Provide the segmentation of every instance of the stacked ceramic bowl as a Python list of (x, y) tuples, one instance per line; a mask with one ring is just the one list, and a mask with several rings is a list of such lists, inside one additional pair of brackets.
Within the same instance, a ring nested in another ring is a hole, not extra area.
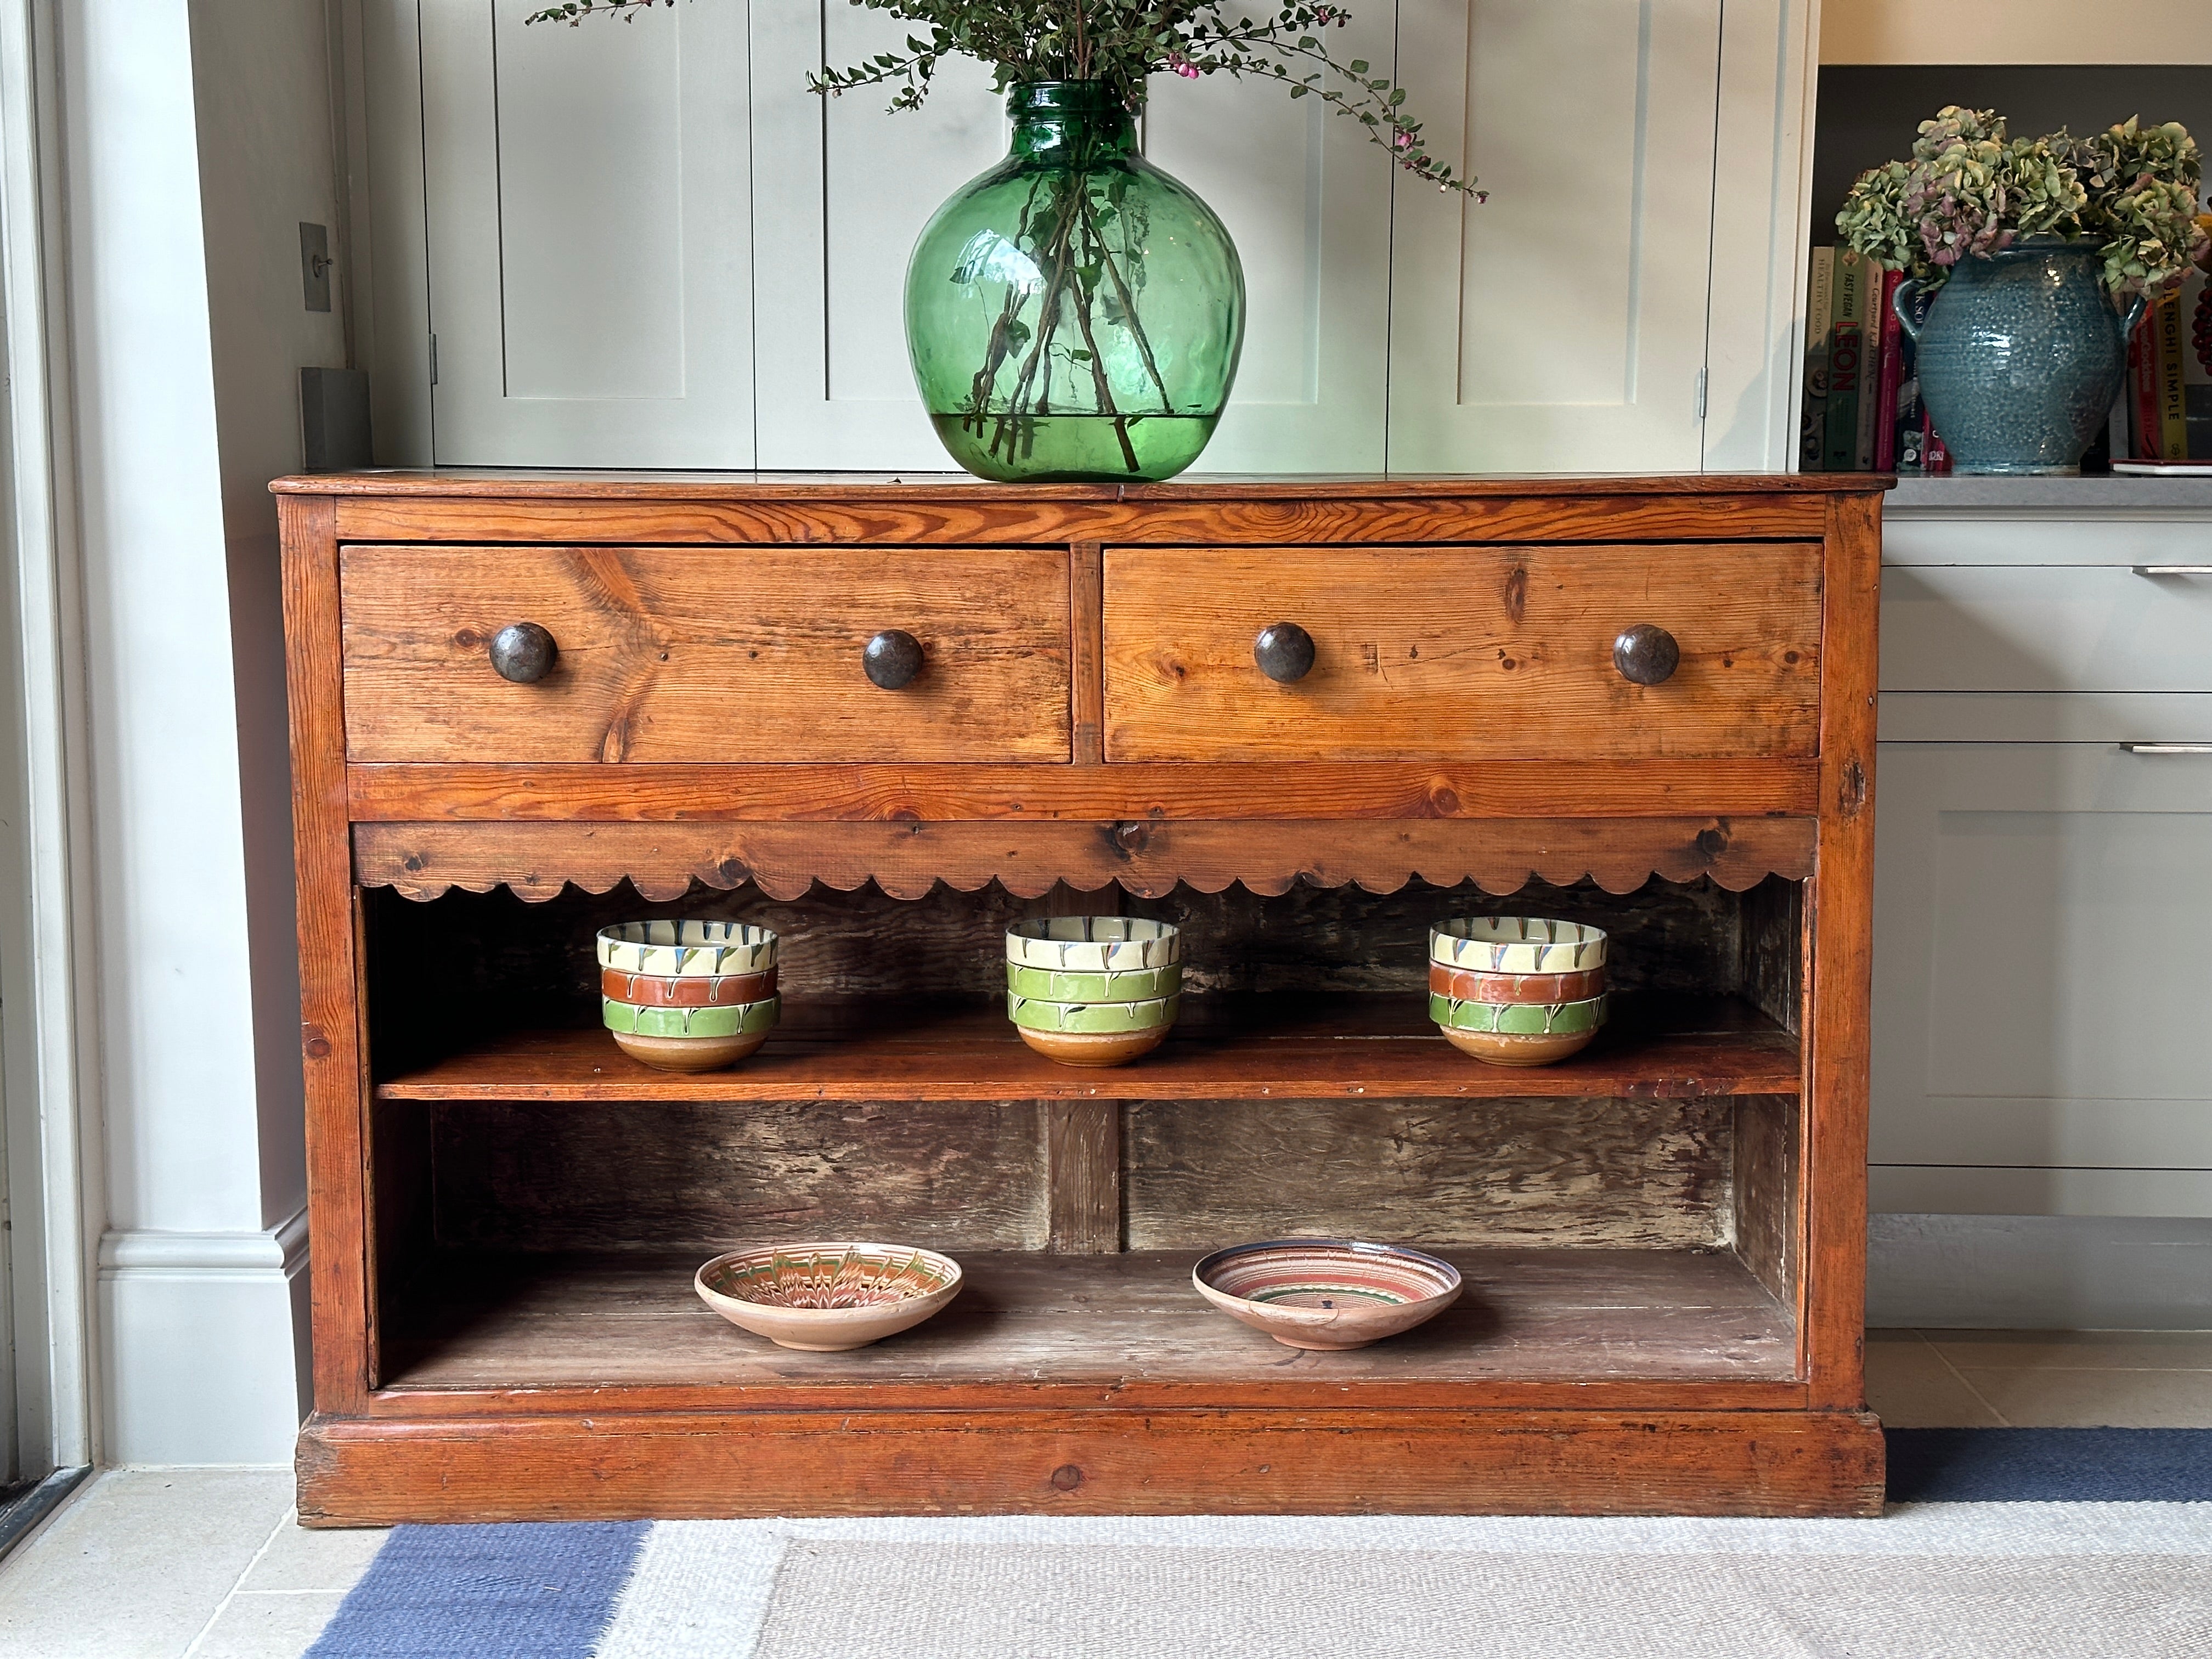
[(1455, 1047), (1496, 1065), (1540, 1066), (1563, 1060), (1589, 1044), (1607, 1017), (1605, 973), (1607, 935), (1599, 928), (1566, 921), (1518, 917), (1487, 917), (1447, 920), (1430, 933), (1430, 1014)]
[(656, 921), (621, 924), (599, 930), (597, 945), (605, 1024), (623, 1051), (647, 1065), (672, 1071), (702, 1072), (726, 1066), (758, 1049), (778, 1021), (777, 934), (763, 927), (736, 922)]
[(1145, 920), (1106, 916), (1049, 918), (1017, 924), (1006, 933), (1009, 1015), (1025, 1043), (1062, 1064), (1111, 1066), (1135, 1059), (1160, 1044), (1176, 1018), (1181, 985), (1181, 943), (1174, 925)]

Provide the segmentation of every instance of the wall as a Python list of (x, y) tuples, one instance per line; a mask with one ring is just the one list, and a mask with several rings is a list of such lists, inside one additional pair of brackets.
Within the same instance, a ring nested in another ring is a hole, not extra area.
[(343, 361), (336, 313), (301, 322), (295, 222), (337, 222), (322, 0), (74, 0), (62, 9), (71, 303), (82, 523), (107, 1215), (100, 1251), (98, 1314), (108, 1461), (136, 1462), (286, 1462), (299, 1413), (305, 1247), (282, 652), (268, 477), (297, 466), (296, 368)]
[(2212, 8), (2195, 0), (1823, 0), (1820, 19), (1820, 62), (1825, 64), (2076, 64), (2142, 63), (2212, 63)]

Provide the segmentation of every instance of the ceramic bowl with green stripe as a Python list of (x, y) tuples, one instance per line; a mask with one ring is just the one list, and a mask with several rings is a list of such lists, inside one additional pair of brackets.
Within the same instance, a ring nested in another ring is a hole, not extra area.
[(1048, 1000), (1009, 994), (1008, 1014), (1017, 1027), (1042, 1031), (1105, 1035), (1164, 1029), (1175, 1022), (1180, 1001), (1179, 994), (1141, 1000), (1085, 1003)]
[(1158, 968), (1181, 963), (1180, 933), (1174, 925), (1145, 919), (1113, 916), (1039, 918), (1014, 925), (1006, 932), (1006, 953), (1008, 963), (1054, 971), (1104, 972)]
[(1606, 1022), (1607, 1000), (1606, 996), (1558, 1004), (1497, 1004), (1471, 1001), (1431, 994), (1429, 1001), (1430, 1017), (1441, 1026), (1459, 1030), (1519, 1035), (1562, 1035), (1594, 1032)]
[(1069, 1003), (1127, 1003), (1174, 995), (1181, 989), (1181, 965), (1118, 971), (1060, 971), (1030, 967), (1011, 961), (1007, 965), (1007, 988), (1010, 994), (1029, 999)]
[(603, 1022), (609, 1030), (637, 1035), (671, 1037), (724, 1037), (765, 1034), (776, 1025), (780, 1012), (780, 997), (744, 1004), (697, 1007), (639, 1006), (603, 997)]
[(763, 1046), (780, 1018), (780, 996), (745, 1003), (717, 1006), (640, 1006), (603, 996), (603, 1023), (620, 1048), (635, 1060), (657, 1069), (694, 1073), (718, 1069), (752, 1054)]
[(658, 976), (723, 975), (763, 972), (777, 965), (777, 934), (770, 929), (746, 923), (700, 921), (654, 921), (620, 924), (600, 929), (597, 939), (598, 963), (602, 969)]

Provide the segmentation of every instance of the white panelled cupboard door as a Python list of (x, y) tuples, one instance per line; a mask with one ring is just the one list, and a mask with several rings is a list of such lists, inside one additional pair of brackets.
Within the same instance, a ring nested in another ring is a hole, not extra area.
[(1878, 764), (1870, 1155), (1877, 1211), (2212, 1215), (2212, 757), (2134, 755), (2111, 743), (1882, 743)]
[(1389, 462), (1392, 471), (1697, 471), (1701, 459), (1700, 376), (1705, 365), (1719, 66), (1721, 0), (1400, 0), (1398, 70), (1435, 155), (1479, 177), (1491, 198), (1479, 205), (1397, 174), (1394, 234)]
[(956, 470), (932, 429), (916, 393), (904, 343), (902, 284), (918, 234), (945, 198), (1006, 154), (1004, 99), (989, 90), (989, 70), (966, 58), (946, 64), (921, 111), (887, 113), (890, 89), (865, 89), (828, 100), (805, 90), (805, 76), (828, 60), (842, 67), (900, 47), (913, 27), (839, 0), (768, 0), (753, 9), (752, 159), (758, 260), (756, 286), (760, 465), (766, 469)]
[[(1247, 330), (1240, 366), (1225, 416), (1197, 465), (1201, 471), (1379, 471), (1383, 468), (1389, 317), (1390, 163), (1359, 126), (1312, 96), (1293, 101), (1281, 82), (1214, 76), (1195, 82), (1165, 75), (1153, 78), (1145, 131), (1146, 156), (1193, 189), (1219, 214), (1239, 249), (1248, 290)], [(1368, 0), (1346, 27), (1328, 32), (1333, 52), (1386, 67), (1392, 58), (1395, 6)]]
[(754, 465), (750, 208), (747, 164), (747, 0), (719, 0), (577, 27), (521, 22), (539, 0), (422, 0), (422, 66), (429, 310), (436, 348), (432, 398), (434, 458), (441, 465), (745, 469)]

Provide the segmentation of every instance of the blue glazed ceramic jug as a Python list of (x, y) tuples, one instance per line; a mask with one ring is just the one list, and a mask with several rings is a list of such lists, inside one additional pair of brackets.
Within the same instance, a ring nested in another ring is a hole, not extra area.
[(1917, 282), (1909, 278), (1896, 289), (1893, 305), (1905, 331), (1917, 341), (1917, 379), (1931, 424), (1948, 446), (1958, 473), (2062, 474), (2077, 472), (2081, 457), (2107, 416), (2126, 375), (2128, 339), (2145, 306), (2139, 295), (2122, 317), (2101, 282), (2102, 258), (2098, 243), (2033, 235), (1989, 258), (1968, 257), (1957, 263), (1921, 325), (1905, 303)]

